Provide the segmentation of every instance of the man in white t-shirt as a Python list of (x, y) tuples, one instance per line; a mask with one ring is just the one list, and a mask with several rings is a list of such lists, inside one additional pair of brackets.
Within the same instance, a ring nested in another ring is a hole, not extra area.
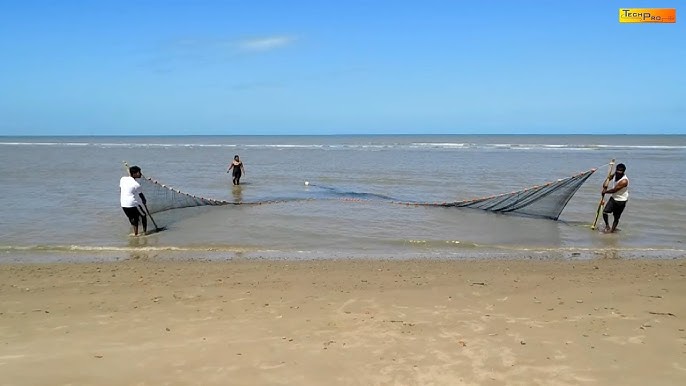
[(133, 166), (129, 168), (129, 176), (125, 176), (120, 179), (120, 198), (121, 206), (129, 221), (133, 227), (134, 232), (134, 236), (138, 236), (139, 222), (139, 218), (143, 228), (143, 234), (147, 233), (147, 218), (141, 204), (146, 205), (147, 201), (141, 189), (141, 185), (135, 180), (142, 177), (141, 170), (138, 166)]
[[(604, 208), (603, 213), (603, 219), (605, 223), (605, 232), (614, 233), (616, 230), (620, 217), (624, 210), (629, 196), (628, 189), (629, 179), (625, 176), (626, 168), (624, 164), (621, 163), (616, 166), (612, 180), (613, 184), (612, 188), (606, 189), (608, 188), (603, 189), (602, 194), (610, 193), (611, 196)], [(610, 229), (608, 216), (611, 212), (613, 215), (613, 223)]]

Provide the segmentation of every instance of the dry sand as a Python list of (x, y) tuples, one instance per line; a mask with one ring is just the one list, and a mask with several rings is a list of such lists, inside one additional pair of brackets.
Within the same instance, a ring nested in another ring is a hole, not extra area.
[(506, 261), (322, 261), (276, 262), (271, 261), (179, 262), (139, 260), (113, 263), (0, 265), (0, 385), (228, 385), (318, 385), (341, 384), (377, 385), (533, 385), (686, 385), (686, 260)]

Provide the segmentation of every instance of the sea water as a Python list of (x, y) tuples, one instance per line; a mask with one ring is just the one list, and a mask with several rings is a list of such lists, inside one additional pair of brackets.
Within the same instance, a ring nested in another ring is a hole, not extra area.
[[(175, 254), (182, 257), (295, 259), (342, 258), (405, 258), (560, 257), (579, 258), (600, 256), (665, 258), (684, 255), (686, 228), (686, 136), (596, 135), (364, 135), (356, 136), (206, 136), (104, 137), (0, 137), (0, 258), (5, 261), (121, 259)], [(122, 161), (142, 167), (143, 174), (187, 193), (232, 202), (274, 202), (269, 204), (190, 208), (154, 214), (154, 219), (167, 227), (165, 231), (135, 239), (119, 203), (119, 178), (125, 174)], [(598, 169), (569, 202), (558, 221), (492, 213), (473, 209), (430, 207), (394, 204), (389, 198), (401, 201), (447, 202), (504, 193), (563, 178), (594, 168)], [(590, 229), (610, 159), (627, 164), (630, 198), (616, 234), (604, 234)], [(246, 170), (239, 187), (234, 187), (226, 171), (232, 157), (239, 154)]]

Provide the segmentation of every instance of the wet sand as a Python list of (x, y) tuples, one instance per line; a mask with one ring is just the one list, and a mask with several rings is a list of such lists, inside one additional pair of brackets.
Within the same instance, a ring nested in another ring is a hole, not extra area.
[(213, 261), (167, 261), (140, 259), (122, 262), (75, 264), (8, 264), (0, 266), (0, 385), (187, 385), (338, 384), (395, 385), (532, 385), (669, 385), (686, 384), (686, 260), (602, 260), (578, 261), (500, 260), (480, 261)]

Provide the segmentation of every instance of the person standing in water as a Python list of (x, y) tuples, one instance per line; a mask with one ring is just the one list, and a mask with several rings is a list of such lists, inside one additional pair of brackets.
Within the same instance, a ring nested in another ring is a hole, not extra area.
[(240, 185), (240, 179), (243, 174), (245, 174), (245, 172), (243, 164), (238, 155), (235, 155), (227, 171), (228, 174), (233, 168), (233, 185)]
[(129, 176), (125, 176), (120, 179), (120, 200), (121, 206), (129, 221), (133, 228), (133, 236), (138, 236), (139, 232), (139, 219), (143, 229), (143, 234), (147, 234), (147, 218), (144, 210), (141, 205), (146, 205), (147, 201), (141, 189), (141, 185), (136, 180), (142, 178), (141, 169), (137, 166), (133, 166), (129, 168)]
[[(626, 168), (624, 164), (621, 163), (616, 166), (614, 175), (612, 177), (612, 188), (606, 189), (608, 188), (603, 189), (602, 194), (611, 194), (611, 196), (604, 208), (603, 213), (603, 218), (605, 225), (605, 232), (615, 233), (621, 215), (625, 208), (628, 198), (628, 188), (629, 180), (625, 174)], [(611, 229), (609, 225), (608, 214), (613, 213), (613, 223)]]

